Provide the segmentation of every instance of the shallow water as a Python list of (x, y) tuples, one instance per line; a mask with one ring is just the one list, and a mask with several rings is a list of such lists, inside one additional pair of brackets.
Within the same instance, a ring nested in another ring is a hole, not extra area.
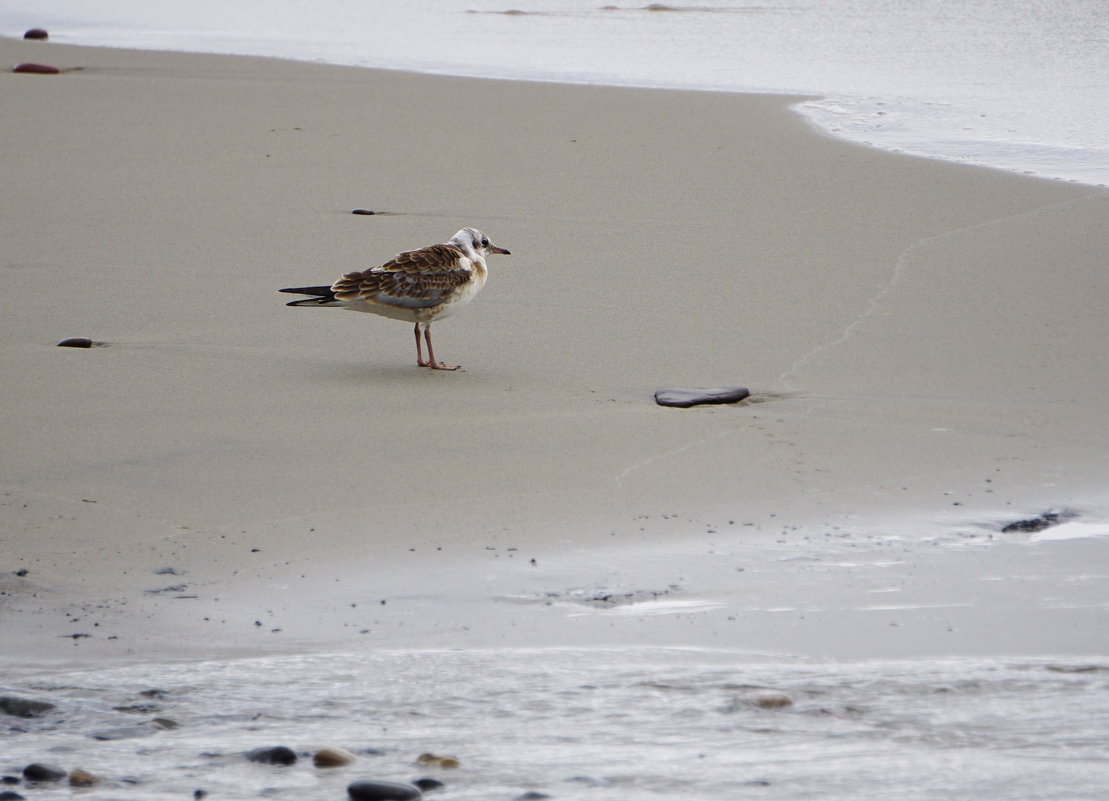
[(822, 95), (800, 109), (826, 132), (889, 149), (1104, 185), (1109, 182), (1109, 6), (1101, 0), (993, 0), (970, 3), (959, 0), (784, 0), (769, 4), (706, 0), (664, 3), (607, 3), (602, 0), (380, 0), (371, 3), (329, 0), (308, 4), (287, 0), (227, 3), (216, 0), (169, 0), (162, 2), (54, 0), (30, 13), (21, 0), (0, 0), (0, 29), (16, 35), (31, 25), (46, 26), (58, 42), (264, 55), (345, 64), (466, 75), (605, 84)]
[[(1109, 663), (1052, 660), (968, 659), (819, 663), (705, 649), (594, 649), (385, 651), (158, 665), (8, 678), (5, 688), (55, 702), (59, 710), (37, 720), (5, 719), (0, 767), (10, 775), (32, 760), (84, 768), (106, 779), (82, 798), (180, 799), (201, 788), (212, 798), (344, 798), (346, 784), (361, 777), (401, 781), (430, 775), (447, 783), (434, 797), (463, 800), (512, 799), (530, 790), (573, 801), (638, 798), (939, 799), (1095, 799), (1109, 786)], [(295, 767), (270, 767), (247, 762), (241, 754), (254, 747), (284, 744), (303, 754)], [(361, 755), (356, 765), (332, 770), (313, 769), (307, 754), (324, 745), (339, 745)], [(458, 757), (462, 766), (453, 770), (421, 767), (415, 758), (425, 752)], [(30, 799), (70, 798), (69, 787), (20, 788)], [(97, 733), (140, 724), (142, 736), (103, 741), (92, 739)], [(761, 709), (756, 699), (770, 691), (788, 696), (793, 705)], [(146, 722), (156, 717), (174, 720), (180, 728), (161, 731)]]
[[(407, 571), (397, 571), (396, 585), (376, 582), (315, 611), (313, 593), (283, 590), (289, 609), (273, 606), (278, 633), (256, 632), (287, 649), (282, 655), (169, 662), (149, 653), (142, 663), (78, 668), (87, 642), (75, 639), (69, 668), (10, 662), (0, 678), (0, 693), (51, 701), (58, 709), (37, 720), (0, 716), (0, 773), (15, 775), (32, 761), (85, 769), (103, 778), (101, 785), (77, 792), (64, 785), (16, 788), (29, 799), (183, 799), (202, 789), (210, 799), (343, 799), (352, 780), (439, 778), (447, 787), (427, 797), (463, 801), (509, 801), (531, 791), (570, 801), (625, 801), (630, 798), (955, 800), (1097, 799), (1109, 784), (1109, 677), (1104, 517), (1061, 518), (1057, 526), (1005, 535), (962, 523), (930, 537), (906, 529), (896, 538), (838, 529), (817, 537), (801, 528), (638, 548), (589, 551), (597, 580), (570, 586), (587, 572), (581, 552), (540, 558), (539, 565), (508, 559), (443, 567), (422, 561), (436, 596), (424, 596)], [(346, 635), (343, 651), (298, 636), (295, 610), (316, 629), (324, 619), (341, 628), (365, 613), (346, 601), (389, 597), (374, 613), (373, 632)], [(310, 753), (323, 746), (340, 746), (360, 756), (353, 766), (322, 771), (311, 766)], [(302, 756), (291, 768), (247, 762), (245, 751), (285, 744)], [(417, 765), (426, 752), (459, 758), (454, 770)], [(395, 647), (401, 641), (458, 645), (453, 648)], [(915, 658), (862, 658), (862, 654), (915, 654)], [(761, 702), (770, 693), (790, 699), (786, 705)], [(172, 720), (176, 728), (158, 728), (154, 719)]]

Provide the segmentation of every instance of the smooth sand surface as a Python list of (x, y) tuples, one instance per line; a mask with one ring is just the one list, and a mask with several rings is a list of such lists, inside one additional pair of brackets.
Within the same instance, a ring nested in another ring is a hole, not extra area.
[[(0, 653), (30, 660), (198, 656), (277, 649), (643, 641), (851, 656), (994, 652), (1109, 653), (1103, 575), (1089, 572), (1065, 611), (1043, 600), (1107, 554), (1108, 537), (1045, 544), (997, 534), (1001, 523), (1058, 507), (1106, 520), (1109, 191), (879, 152), (823, 137), (787, 109), (793, 98), (495, 82), (237, 58), (84, 48), (1, 40), (0, 64), (36, 61), (79, 70), (55, 76), (0, 74), (3, 416)], [(464, 372), (417, 369), (409, 324), (345, 312), (286, 308), (279, 287), (326, 283), (407, 249), (444, 240), (473, 224), (513, 253), (492, 259), (489, 284), (470, 307), (434, 327), (437, 355)], [(661, 592), (674, 603), (648, 618), (577, 615), (551, 600), (612, 591)], [(654, 405), (658, 387), (748, 385), (754, 398), (738, 406), (673, 409)], [(892, 585), (916, 618), (871, 626), (862, 592)], [(847, 566), (815, 584), (809, 561)], [(108, 344), (87, 350), (55, 347), (75, 335)], [(863, 553), (857, 571), (828, 542)], [(919, 610), (951, 605), (944, 624)], [(981, 580), (1033, 575), (1047, 584)], [(898, 577), (879, 575), (897, 549)]]

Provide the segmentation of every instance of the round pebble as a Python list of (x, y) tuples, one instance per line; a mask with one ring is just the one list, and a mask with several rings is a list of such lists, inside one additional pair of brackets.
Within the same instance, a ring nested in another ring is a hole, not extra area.
[(98, 777), (82, 769), (76, 769), (69, 774), (69, 784), (74, 787), (90, 787), (95, 785), (102, 780)]
[(17, 792), (7, 790), (0, 792), (0, 801), (25, 801), (25, 797)]
[(757, 694), (750, 699), (752, 704), (763, 709), (773, 709), (789, 707), (793, 705), (792, 699), (788, 696), (782, 693), (772, 692)]
[(355, 215), (375, 215), (376, 213), (375, 211), (366, 209), (359, 208), (355, 209), (350, 212)]
[(348, 750), (337, 747), (324, 747), (317, 751), (313, 756), (314, 765), (319, 768), (330, 768), (344, 766), (355, 762), (358, 758)]
[(48, 65), (30, 62), (24, 62), (15, 66), (12, 71), (16, 73), (43, 74), (58, 74), (61, 72), (59, 68)]
[(376, 780), (361, 780), (348, 785), (348, 791), (351, 801), (416, 801), (422, 797), (421, 791), (416, 787), (410, 784)]
[(438, 790), (443, 788), (446, 786), (444, 782), (433, 778), (420, 778), (413, 781), (411, 783), (423, 792)]
[(26, 31), (22, 37), (26, 40), (44, 40), (48, 39), (48, 33), (45, 29), (39, 28), (33, 28)]
[(85, 348), (92, 348), (93, 342), (91, 339), (80, 337), (68, 338), (63, 340), (58, 343), (58, 347)]

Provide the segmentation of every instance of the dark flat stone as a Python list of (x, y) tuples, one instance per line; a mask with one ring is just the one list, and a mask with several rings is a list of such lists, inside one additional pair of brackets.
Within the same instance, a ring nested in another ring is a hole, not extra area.
[(0, 696), (0, 712), (19, 717), (27, 718), (39, 716), (54, 709), (55, 705), (47, 702), (8, 696)]
[(656, 391), (655, 396), (656, 403), (665, 406), (686, 408), (703, 404), (723, 404), (736, 403), (746, 398), (751, 394), (746, 387), (733, 386), (731, 387), (703, 388), (667, 388)]
[(23, 777), (26, 781), (41, 782), (54, 782), (62, 780), (68, 775), (66, 771), (58, 766), (39, 763), (33, 763), (26, 766), (23, 770)]
[(81, 337), (77, 337), (73, 338), (68, 338), (63, 340), (58, 343), (58, 347), (87, 348), (91, 348), (93, 344), (92, 339)]
[(297, 756), (290, 748), (283, 746), (278, 746), (274, 747), (265, 747), (252, 750), (246, 754), (246, 758), (251, 761), (266, 764), (281, 765), (285, 766), (294, 764), (297, 760)]
[(48, 33), (45, 29), (39, 28), (33, 28), (28, 30), (24, 33), (23, 38), (27, 40), (44, 40), (48, 39)]
[(418, 788), (410, 784), (376, 780), (361, 780), (348, 785), (348, 791), (351, 801), (417, 801), (422, 798), (422, 793)]
[(62, 71), (59, 68), (48, 65), (30, 62), (25, 62), (16, 65), (11, 71), (15, 73), (38, 74), (58, 74)]
[(1077, 516), (1074, 512), (1062, 511), (1060, 512), (1046, 512), (1037, 517), (1015, 521), (1006, 525), (1001, 529), (1001, 533), (1035, 533), (1060, 524)]

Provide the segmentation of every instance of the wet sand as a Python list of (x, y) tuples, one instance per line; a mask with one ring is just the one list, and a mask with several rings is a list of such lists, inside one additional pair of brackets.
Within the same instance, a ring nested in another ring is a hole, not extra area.
[[(873, 151), (820, 136), (788, 108), (797, 98), (531, 84), (426, 76), (255, 59), (92, 49), (0, 39), (0, 62), (38, 61), (76, 70), (55, 76), (0, 74), (5, 122), (2, 257), (3, 458), (0, 653), (27, 663), (247, 654), (315, 648), (643, 642), (852, 656), (1109, 652), (1103, 607), (1105, 536), (1048, 543), (999, 533), (1003, 523), (1062, 507), (1096, 523), (1109, 519), (1105, 357), (1109, 191)], [(285, 307), (279, 287), (321, 283), (447, 237), (472, 224), (509, 249), (475, 303), (435, 328), (436, 354), (463, 373), (417, 369), (409, 325), (365, 315)], [(658, 387), (748, 385), (754, 396), (739, 406), (668, 409), (652, 402)], [(873, 625), (865, 589), (906, 597), (907, 620)], [(629, 594), (644, 613), (617, 615), (605, 596)], [(55, 347), (75, 335), (107, 344), (86, 350)], [(814, 584), (813, 565), (842, 565)]]

